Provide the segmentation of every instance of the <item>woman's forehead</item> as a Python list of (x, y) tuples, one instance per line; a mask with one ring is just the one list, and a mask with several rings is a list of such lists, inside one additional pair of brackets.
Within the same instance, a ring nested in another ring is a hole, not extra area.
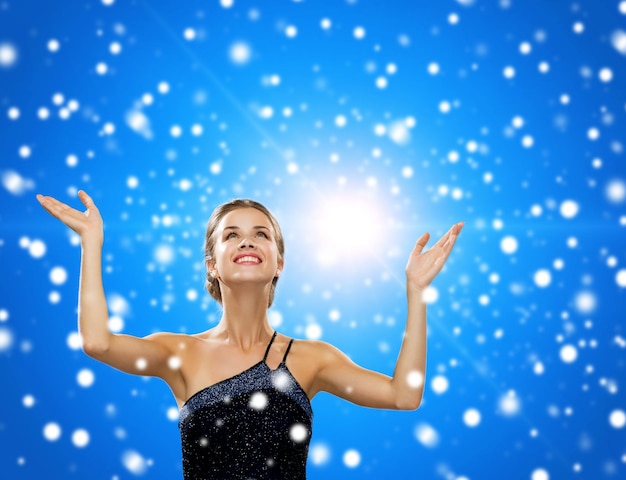
[(264, 213), (257, 209), (250, 207), (246, 207), (233, 210), (225, 215), (220, 222), (220, 229), (225, 229), (229, 227), (237, 227), (241, 228), (259, 226), (263, 226), (272, 229), (272, 225), (268, 217)]

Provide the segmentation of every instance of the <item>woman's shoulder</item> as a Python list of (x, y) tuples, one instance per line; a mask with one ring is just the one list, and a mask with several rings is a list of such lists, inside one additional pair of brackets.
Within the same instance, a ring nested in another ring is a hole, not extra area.
[(168, 347), (175, 349), (183, 349), (191, 345), (202, 341), (206, 332), (195, 334), (164, 332), (155, 332), (145, 337), (145, 338), (156, 342)]
[(297, 346), (298, 352), (304, 356), (316, 359), (330, 359), (337, 355), (342, 355), (341, 351), (336, 347), (329, 343), (321, 340), (299, 339), (294, 338), (294, 346)]

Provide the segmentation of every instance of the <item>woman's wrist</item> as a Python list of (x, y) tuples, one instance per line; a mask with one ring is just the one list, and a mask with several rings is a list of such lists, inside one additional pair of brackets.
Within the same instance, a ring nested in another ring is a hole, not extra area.
[(80, 237), (81, 247), (84, 249), (88, 249), (90, 250), (95, 248), (99, 249), (102, 248), (104, 239), (102, 234), (96, 235), (84, 235)]

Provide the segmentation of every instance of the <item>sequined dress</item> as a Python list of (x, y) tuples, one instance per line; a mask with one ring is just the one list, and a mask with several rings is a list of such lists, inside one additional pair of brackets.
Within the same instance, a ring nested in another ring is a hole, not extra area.
[(306, 478), (306, 463), (312, 428), (313, 413), (307, 395), (286, 366), (286, 359), (294, 339), (289, 342), (281, 364), (273, 371), (265, 362), (276, 335), (275, 331), (266, 349), (263, 360), (237, 375), (205, 388), (190, 397), (180, 410), (179, 425), (181, 436), (184, 479), (195, 480), (297, 480)]

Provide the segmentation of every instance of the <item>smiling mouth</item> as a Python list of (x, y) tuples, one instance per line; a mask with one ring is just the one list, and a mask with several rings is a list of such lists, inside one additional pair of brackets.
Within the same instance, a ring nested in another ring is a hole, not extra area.
[(244, 256), (237, 258), (234, 263), (241, 264), (258, 264), (262, 262), (259, 258), (252, 256)]

